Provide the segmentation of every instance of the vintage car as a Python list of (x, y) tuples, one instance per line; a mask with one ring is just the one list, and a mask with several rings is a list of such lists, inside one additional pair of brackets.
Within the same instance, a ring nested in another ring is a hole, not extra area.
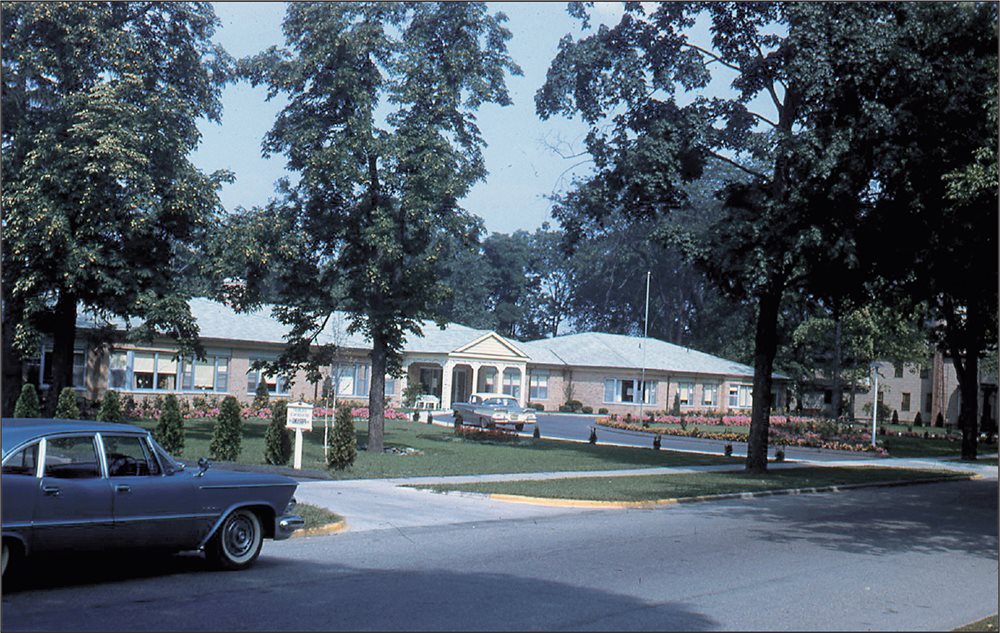
[(537, 424), (535, 409), (521, 407), (517, 399), (507, 394), (485, 393), (473, 393), (465, 403), (453, 403), (453, 412), (456, 423), (461, 424), (471, 424), (491, 429), (500, 426), (512, 426), (518, 431), (523, 430), (525, 424)]
[(6, 419), (2, 420), (2, 570), (5, 577), (12, 561), (17, 562), (36, 552), (138, 547), (170, 551), (203, 550), (211, 562), (224, 569), (242, 569), (251, 565), (259, 555), (264, 538), (285, 539), (304, 524), (302, 517), (291, 514), (297, 481), (284, 476), (210, 469), (208, 461), (202, 458), (197, 468), (189, 468), (169, 455), (146, 430), (131, 425), (56, 419)]

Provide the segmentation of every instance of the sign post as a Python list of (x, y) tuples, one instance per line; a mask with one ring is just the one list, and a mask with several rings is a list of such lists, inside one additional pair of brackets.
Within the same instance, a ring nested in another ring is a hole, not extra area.
[(301, 469), (302, 452), (303, 430), (312, 431), (313, 409), (313, 405), (308, 403), (300, 402), (287, 404), (287, 410), (286, 427), (295, 430), (295, 440), (293, 466), (296, 469)]

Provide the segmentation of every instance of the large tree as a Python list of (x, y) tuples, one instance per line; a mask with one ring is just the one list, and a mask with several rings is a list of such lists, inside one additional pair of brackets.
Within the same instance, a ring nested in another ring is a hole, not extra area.
[[(753, 410), (748, 442), (747, 470), (765, 472), (773, 370), (779, 336), (778, 326), (783, 300), (790, 290), (806, 290), (817, 278), (810, 265), (832, 259), (847, 268), (853, 264), (852, 229), (863, 210), (859, 202), (869, 174), (853, 125), (871, 114), (863, 106), (871, 99), (869, 76), (868, 61), (877, 60), (887, 9), (875, 4), (715, 3), (661, 3), (648, 14), (640, 3), (627, 3), (620, 23), (578, 40), (564, 37), (535, 103), (541, 117), (580, 114), (591, 126), (586, 145), (595, 162), (595, 175), (579, 187), (594, 218), (615, 214), (636, 218), (658, 217), (684, 207), (687, 197), (681, 184), (699, 179), (709, 164), (729, 164), (743, 175), (729, 178), (715, 190), (724, 202), (724, 215), (698, 232), (675, 231), (675, 239), (723, 291), (736, 300), (752, 302), (755, 309)], [(731, 92), (723, 97), (709, 85), (716, 70), (731, 77)], [(700, 16), (708, 20), (711, 42), (693, 40), (691, 31)], [(584, 3), (571, 3), (570, 11), (586, 19)], [(854, 99), (855, 111), (839, 105)]]
[(491, 14), (484, 3), (357, 3), (290, 3), (283, 25), (288, 49), (272, 48), (241, 63), (243, 75), (255, 85), (267, 84), (270, 98), (283, 92), (289, 99), (264, 142), (265, 153), (283, 153), (297, 179), (282, 185), (280, 198), (270, 206), (317, 250), (300, 253), (308, 262), (297, 266), (311, 291), (301, 296), (283, 295), (277, 317), (293, 325), (290, 351), (303, 355), (337, 307), (350, 313), (350, 328), (372, 341), (368, 451), (383, 451), (385, 375), (399, 371), (405, 335), (420, 332), (421, 319), (439, 317), (435, 307), (443, 296), (435, 265), (442, 233), (460, 237), (476, 231), (478, 224), (458, 203), (487, 172), (481, 150), (484, 144), (473, 113), (484, 103), (510, 104), (504, 74), (521, 72), (505, 51), (510, 36), (503, 13)]
[[(197, 334), (175, 264), (175, 254), (196, 242), (218, 209), (217, 189), (227, 173), (207, 175), (195, 168), (188, 157), (201, 138), (195, 122), (202, 117), (218, 122), (221, 113), (220, 92), (229, 72), (229, 56), (210, 41), (218, 22), (209, 3), (114, 2), (6, 3), (2, 13), (3, 340), (3, 385), (5, 413), (20, 384), (21, 358), (37, 354), (40, 337), (49, 336), (53, 342), (51, 395), (71, 384), (73, 349), (79, 307), (103, 316), (139, 318), (141, 337), (163, 332), (192, 344)], [(49, 397), (49, 412), (57, 405), (55, 397)]]

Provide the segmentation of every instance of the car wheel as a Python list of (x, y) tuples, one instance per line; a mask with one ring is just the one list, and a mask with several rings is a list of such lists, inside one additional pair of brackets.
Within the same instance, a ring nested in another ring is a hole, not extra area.
[(210, 560), (222, 569), (237, 570), (249, 567), (257, 558), (262, 548), (263, 536), (260, 520), (252, 510), (243, 508), (235, 510), (227, 516), (209, 543), (206, 551)]
[(516, 424), (515, 427), (516, 431), (521, 432), (519, 431), (523, 431), (524, 427), (524, 424)]

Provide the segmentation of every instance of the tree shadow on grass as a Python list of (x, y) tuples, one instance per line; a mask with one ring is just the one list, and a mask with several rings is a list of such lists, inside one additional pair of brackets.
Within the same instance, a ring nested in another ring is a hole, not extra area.
[(680, 603), (657, 599), (653, 601), (558, 581), (497, 573), (434, 569), (432, 560), (422, 569), (370, 569), (262, 556), (252, 569), (240, 572), (213, 572), (200, 556), (187, 554), (168, 557), (101, 554), (39, 561), (21, 591), (4, 593), (3, 630), (399, 630), (711, 630), (719, 627), (716, 621)]
[(997, 560), (998, 538), (998, 493), (996, 480), (973, 480), (863, 489), (843, 492), (802, 495), (751, 500), (713, 503), (707, 515), (730, 519), (735, 512), (751, 514), (757, 520), (768, 525), (753, 529), (761, 539), (781, 543), (806, 542), (842, 552), (879, 556), (904, 552), (929, 553), (953, 552)]

